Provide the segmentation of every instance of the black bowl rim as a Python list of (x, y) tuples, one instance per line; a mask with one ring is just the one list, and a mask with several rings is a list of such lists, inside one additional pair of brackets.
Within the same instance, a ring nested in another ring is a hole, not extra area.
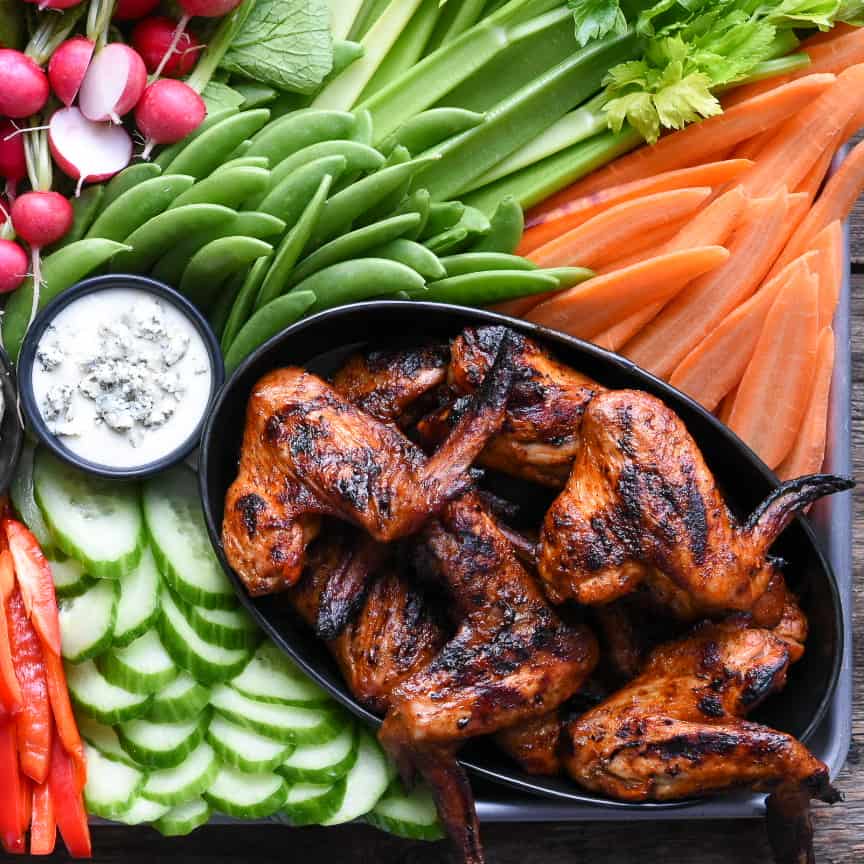
[(0, 470), (0, 491), (7, 489), (12, 481), (22, 449), (24, 435), (18, 412), (18, 392), (14, 367), (4, 349), (0, 346), (0, 377), (2, 377), (2, 389), (5, 406), (0, 424), (0, 447), (3, 453)]
[[(421, 316), (425, 308), (448, 312), (455, 315), (474, 317), (479, 324), (514, 327), (524, 333), (552, 343), (567, 344), (625, 372), (647, 380), (657, 387), (683, 401), (721, 434), (764, 478), (767, 484), (775, 488), (779, 483), (777, 476), (738, 436), (692, 398), (623, 357), (593, 344), (552, 329), (489, 311), (460, 305), (419, 301), (373, 300), (328, 309), (303, 319), (270, 338), (249, 355), (234, 371), (225, 383), (212, 405), (202, 434), (198, 476), (199, 491), (207, 529), (215, 553), (245, 608), (283, 651), (338, 702), (371, 725), (380, 725), (381, 718), (364, 708), (349, 694), (333, 687), (317, 669), (295, 653), (289, 641), (277, 631), (249, 596), (237, 575), (228, 563), (222, 547), (220, 526), (216, 524), (208, 493), (207, 470), (215, 420), (225, 402), (230, 398), (234, 384), (262, 357), (298, 333), (331, 318), (349, 316), (361, 310), (410, 310)], [(668, 810), (704, 804), (705, 798), (663, 802), (627, 802), (592, 795), (574, 786), (573, 793), (555, 791), (489, 768), (468, 759), (459, 759), (460, 763), (484, 778), (527, 792), (570, 802), (625, 811)], [(813, 737), (828, 712), (837, 687), (847, 634), (843, 626), (841, 596), (833, 569), (825, 557), (809, 522), (800, 515), (795, 520), (803, 530), (818, 564), (827, 575), (832, 600), (836, 645), (825, 693), (809, 724), (798, 739), (805, 744)]]
[[(173, 288), (160, 281), (134, 274), (117, 273), (94, 277), (78, 282), (52, 300), (37, 316), (29, 327), (21, 346), (18, 363), (18, 383), (22, 407), (28, 423), (42, 443), (62, 460), (86, 472), (113, 479), (142, 479), (162, 471), (182, 461), (195, 449), (201, 439), (206, 422), (225, 379), (225, 369), (220, 345), (209, 323), (189, 300)], [(202, 416), (189, 436), (176, 448), (164, 456), (143, 465), (123, 468), (92, 462), (73, 452), (49, 431), (36, 404), (32, 386), (32, 374), (36, 351), (44, 331), (62, 309), (81, 297), (113, 288), (127, 288), (141, 290), (168, 301), (189, 320), (204, 341), (211, 362), (211, 384), (209, 397)]]

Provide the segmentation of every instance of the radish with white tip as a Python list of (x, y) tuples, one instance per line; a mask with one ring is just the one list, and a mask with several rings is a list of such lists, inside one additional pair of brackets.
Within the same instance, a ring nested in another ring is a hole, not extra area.
[(100, 182), (108, 179), (128, 165), (132, 156), (132, 139), (123, 127), (93, 122), (87, 119), (77, 107), (57, 109), (49, 121), (49, 143), (52, 155), (60, 168), (69, 177), (78, 181), (76, 197), (85, 182)]
[(50, 89), (47, 77), (41, 69), (30, 57), (19, 51), (12, 49), (0, 48), (0, 115), (16, 119), (28, 117), (39, 112), (45, 104), (50, 94)]
[(200, 95), (188, 85), (183, 82), (172, 79), (160, 79), (147, 87), (136, 108), (135, 115), (136, 124), (146, 139), (146, 145), (141, 157), (147, 160), (154, 145), (175, 143), (195, 131), (206, 117), (206, 106)]
[(75, 36), (61, 44), (55, 51), (48, 64), (48, 77), (53, 92), (67, 108), (75, 101), (94, 53), (95, 42), (83, 36)]
[(28, 258), (22, 247), (13, 241), (5, 239), (0, 239), (0, 293), (8, 293), (18, 288), (27, 276), (28, 268)]
[(122, 21), (137, 20), (150, 14), (159, 5), (159, 0), (118, 0), (112, 16), (114, 20)]
[(14, 202), (17, 192), (18, 183), (27, 176), (26, 158), (23, 135), (13, 122), (8, 120), (0, 120), (0, 176), (6, 180), (6, 194), (9, 201)]
[(110, 120), (117, 125), (121, 122), (121, 117), (133, 109), (141, 97), (146, 85), (147, 72), (143, 60), (135, 50), (122, 43), (110, 43), (97, 53), (91, 61), (80, 87), (79, 106), (84, 117), (95, 122)]

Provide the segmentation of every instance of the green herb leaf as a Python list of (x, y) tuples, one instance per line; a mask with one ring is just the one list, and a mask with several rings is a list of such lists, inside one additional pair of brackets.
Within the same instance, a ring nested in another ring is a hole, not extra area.
[(258, 0), (221, 62), (222, 68), (280, 89), (310, 95), (315, 92), (333, 67), (332, 42), (329, 29), (329, 7), (326, 0)]
[(830, 30), (833, 24), (841, 5), (841, 0), (783, 0), (777, 7), (768, 13), (766, 18), (770, 23), (787, 28), (817, 27), (821, 30)]
[(843, 0), (837, 14), (837, 20), (856, 26), (864, 26), (864, 0)]
[(654, 143), (658, 140), (660, 131), (659, 116), (651, 95), (645, 92), (636, 92), (610, 100), (605, 107), (610, 126), (615, 133), (620, 132), (626, 121), (635, 128), (644, 139), (650, 143)]
[(576, 40), (580, 47), (595, 39), (599, 39), (611, 33), (621, 34), (626, 31), (627, 23), (618, 0), (568, 0), (568, 5), (574, 16)]
[(245, 102), (245, 96), (222, 82), (211, 80), (203, 91), (201, 95), (206, 105), (208, 114), (217, 113), (227, 109), (238, 108)]

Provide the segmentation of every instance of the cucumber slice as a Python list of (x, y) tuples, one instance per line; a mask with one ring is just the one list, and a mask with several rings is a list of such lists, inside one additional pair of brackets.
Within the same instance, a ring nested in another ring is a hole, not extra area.
[(134, 799), (128, 808), (114, 817), (114, 821), (129, 825), (137, 825), (145, 823), (155, 822), (166, 814), (170, 808), (169, 805), (160, 804), (139, 796)]
[(111, 684), (101, 675), (93, 661), (87, 661), (83, 663), (66, 666), (67, 685), (73, 702), (85, 714), (105, 724), (110, 725), (142, 716), (146, 712), (149, 698), (146, 694), (136, 694)]
[(76, 718), (81, 737), (104, 756), (109, 759), (121, 762), (134, 768), (140, 767), (122, 748), (114, 728), (103, 724), (83, 715)]
[(236, 598), (230, 582), (221, 567), (214, 553), (206, 530), (194, 472), (183, 466), (178, 466), (147, 481), (144, 486), (143, 499), (144, 514), (153, 545), (153, 550), (161, 573), (178, 595), (189, 603), (209, 608), (232, 609), (236, 607)]
[(280, 766), (292, 751), (293, 744), (277, 741), (234, 723), (218, 713), (212, 717), (207, 734), (207, 739), (224, 764), (246, 772), (259, 772), (270, 771)]
[(280, 809), (285, 802), (287, 790), (284, 781), (279, 775), (272, 773), (244, 773), (232, 768), (223, 766), (204, 795), (205, 799), (217, 810), (233, 817), (247, 819), (262, 818), (271, 815)]
[(141, 765), (152, 768), (171, 768), (177, 766), (202, 742), (209, 720), (209, 712), (204, 711), (197, 720), (157, 723), (141, 718), (120, 725), (117, 730), (120, 743), (124, 750)]
[(137, 485), (110, 480), (82, 472), (60, 461), (43, 448), (37, 451), (34, 461), (34, 478), (35, 496), (58, 547), (65, 553), (81, 562), (90, 575), (103, 578), (117, 578), (127, 573), (139, 563), (146, 541)]
[(155, 722), (163, 722), (185, 720), (196, 717), (210, 702), (210, 690), (192, 679), (187, 673), (181, 672), (173, 681), (154, 695), (148, 707), (146, 718)]
[(221, 685), (213, 689), (211, 703), (215, 710), (238, 725), (250, 729), (280, 742), (300, 744), (322, 743), (337, 736), (345, 723), (344, 715), (332, 709), (312, 708), (263, 703), (250, 699), (229, 686)]
[(260, 645), (255, 654), (240, 674), (231, 680), (231, 686), (251, 699), (262, 702), (304, 706), (311, 704), (325, 705), (332, 702), (326, 692), (302, 673), (271, 641), (267, 640)]
[(125, 811), (129, 808), (145, 780), (145, 776), (140, 770), (105, 756), (98, 750), (85, 742), (84, 746), (87, 768), (87, 781), (84, 791), (87, 810), (91, 814), (110, 819)]
[(325, 825), (336, 825), (351, 821), (364, 815), (372, 810), (386, 791), (390, 781), (390, 773), (385, 755), (377, 741), (366, 730), (361, 730), (357, 758), (353, 766), (345, 778), (346, 788), (342, 802), (338, 810), (321, 823)]
[(276, 770), (290, 783), (302, 782), (320, 784), (332, 783), (346, 775), (356, 762), (359, 740), (355, 725), (350, 722), (335, 738), (322, 744), (314, 745), (305, 745), (297, 748)]
[(57, 598), (62, 599), (76, 597), (81, 595), (97, 582), (96, 578), (86, 573), (80, 563), (69, 557), (62, 561), (48, 558), (51, 570)]
[(239, 673), (247, 663), (251, 655), (249, 649), (228, 649), (213, 645), (203, 640), (194, 630), (175, 601), (170, 591), (163, 589), (161, 596), (162, 613), (159, 620), (159, 627), (163, 643), (177, 665), (189, 672), (197, 681), (207, 684), (230, 679)]
[(185, 836), (209, 821), (211, 813), (210, 805), (203, 798), (195, 798), (171, 809), (152, 826), (164, 836)]
[(54, 545), (54, 541), (43, 515), (36, 502), (34, 490), (33, 475), (33, 468), (35, 448), (30, 442), (25, 439), (16, 471), (10, 486), (10, 496), (17, 511), (24, 522), (37, 539), (44, 552), (48, 554)]
[(120, 579), (120, 599), (118, 605), (114, 636), (114, 645), (122, 647), (130, 644), (149, 629), (154, 623), (159, 611), (159, 593), (161, 579), (151, 550), (149, 546), (144, 549), (139, 565)]
[(108, 682), (134, 693), (152, 694), (168, 684), (178, 676), (179, 670), (163, 646), (157, 633), (152, 629), (126, 647), (113, 649), (101, 657), (97, 665)]
[(395, 791), (388, 792), (365, 817), (368, 823), (382, 830), (403, 838), (432, 841), (443, 839), (445, 834), (440, 824), (434, 799), (430, 789), (425, 786), (419, 786), (411, 793), (406, 792), (398, 785)]
[(219, 762), (213, 749), (206, 742), (202, 742), (176, 767), (153, 771), (149, 775), (140, 792), (141, 796), (157, 803), (172, 806), (182, 803), (198, 796), (211, 784), (219, 769)]
[(237, 649), (241, 648), (254, 649), (260, 640), (260, 631), (251, 617), (239, 606), (233, 609), (209, 609), (180, 601), (184, 615), (198, 635), (204, 640), (214, 645), (230, 649)]
[(119, 593), (117, 581), (100, 579), (84, 593), (76, 597), (59, 601), (58, 605), (63, 657), (70, 662), (79, 663), (90, 659), (101, 654), (109, 648), (113, 637)]
[(338, 811), (344, 798), (347, 783), (344, 778), (331, 785), (312, 784), (300, 782), (289, 787), (280, 821), (284, 821), (293, 826), (301, 826), (322, 823)]

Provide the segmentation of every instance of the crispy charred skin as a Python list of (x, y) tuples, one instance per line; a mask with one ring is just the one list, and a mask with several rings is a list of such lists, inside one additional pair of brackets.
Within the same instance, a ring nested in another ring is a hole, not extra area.
[(364, 528), (376, 541), (387, 542), (410, 534), (471, 485), (470, 466), (487, 441), (501, 425), (512, 378), (511, 346), (505, 339), (494, 368), (470, 409), (434, 455), (428, 458), (394, 426), (375, 419), (351, 403), (321, 379), (297, 367), (272, 371), (257, 383), (249, 401), (238, 476), (227, 494), (222, 534), (226, 556), (253, 596), (283, 590), (296, 582), (302, 573), (306, 547), (316, 532), (319, 515), (331, 515)]
[[(604, 389), (594, 381), (555, 360), (534, 342), (520, 334), (514, 334), (516, 349), (514, 353), (515, 379), (504, 422), (500, 432), (491, 439), (478, 460), (482, 465), (553, 488), (560, 488), (566, 482), (578, 445), (581, 418), (590, 400)], [(423, 419), (417, 427), (423, 441), (441, 441), (471, 403), (468, 397), (480, 388), (493, 364), (506, 328), (500, 327), (468, 328), (452, 342), (448, 380), (453, 390), (463, 398)]]
[(563, 772), (561, 757), (560, 746), (561, 733), (563, 727), (559, 709), (548, 714), (507, 729), (498, 732), (495, 737), (496, 744), (524, 769), (529, 775), (555, 776)]
[[(588, 605), (607, 603), (628, 593), (644, 580), (667, 584), (667, 593), (692, 614), (716, 616), (731, 611), (759, 611), (759, 600), (770, 588), (779, 591), (775, 569), (768, 557), (768, 549), (797, 512), (821, 496), (853, 486), (848, 479), (819, 475), (785, 483), (741, 526), (730, 513), (701, 454), (679, 417), (659, 400), (643, 392), (623, 390), (601, 394), (591, 401), (582, 420), (581, 442), (569, 481), (546, 515), (542, 529), (538, 568), (549, 595), (557, 603), (571, 598)], [(774, 626), (782, 613), (782, 596), (764, 606), (764, 625)]]

